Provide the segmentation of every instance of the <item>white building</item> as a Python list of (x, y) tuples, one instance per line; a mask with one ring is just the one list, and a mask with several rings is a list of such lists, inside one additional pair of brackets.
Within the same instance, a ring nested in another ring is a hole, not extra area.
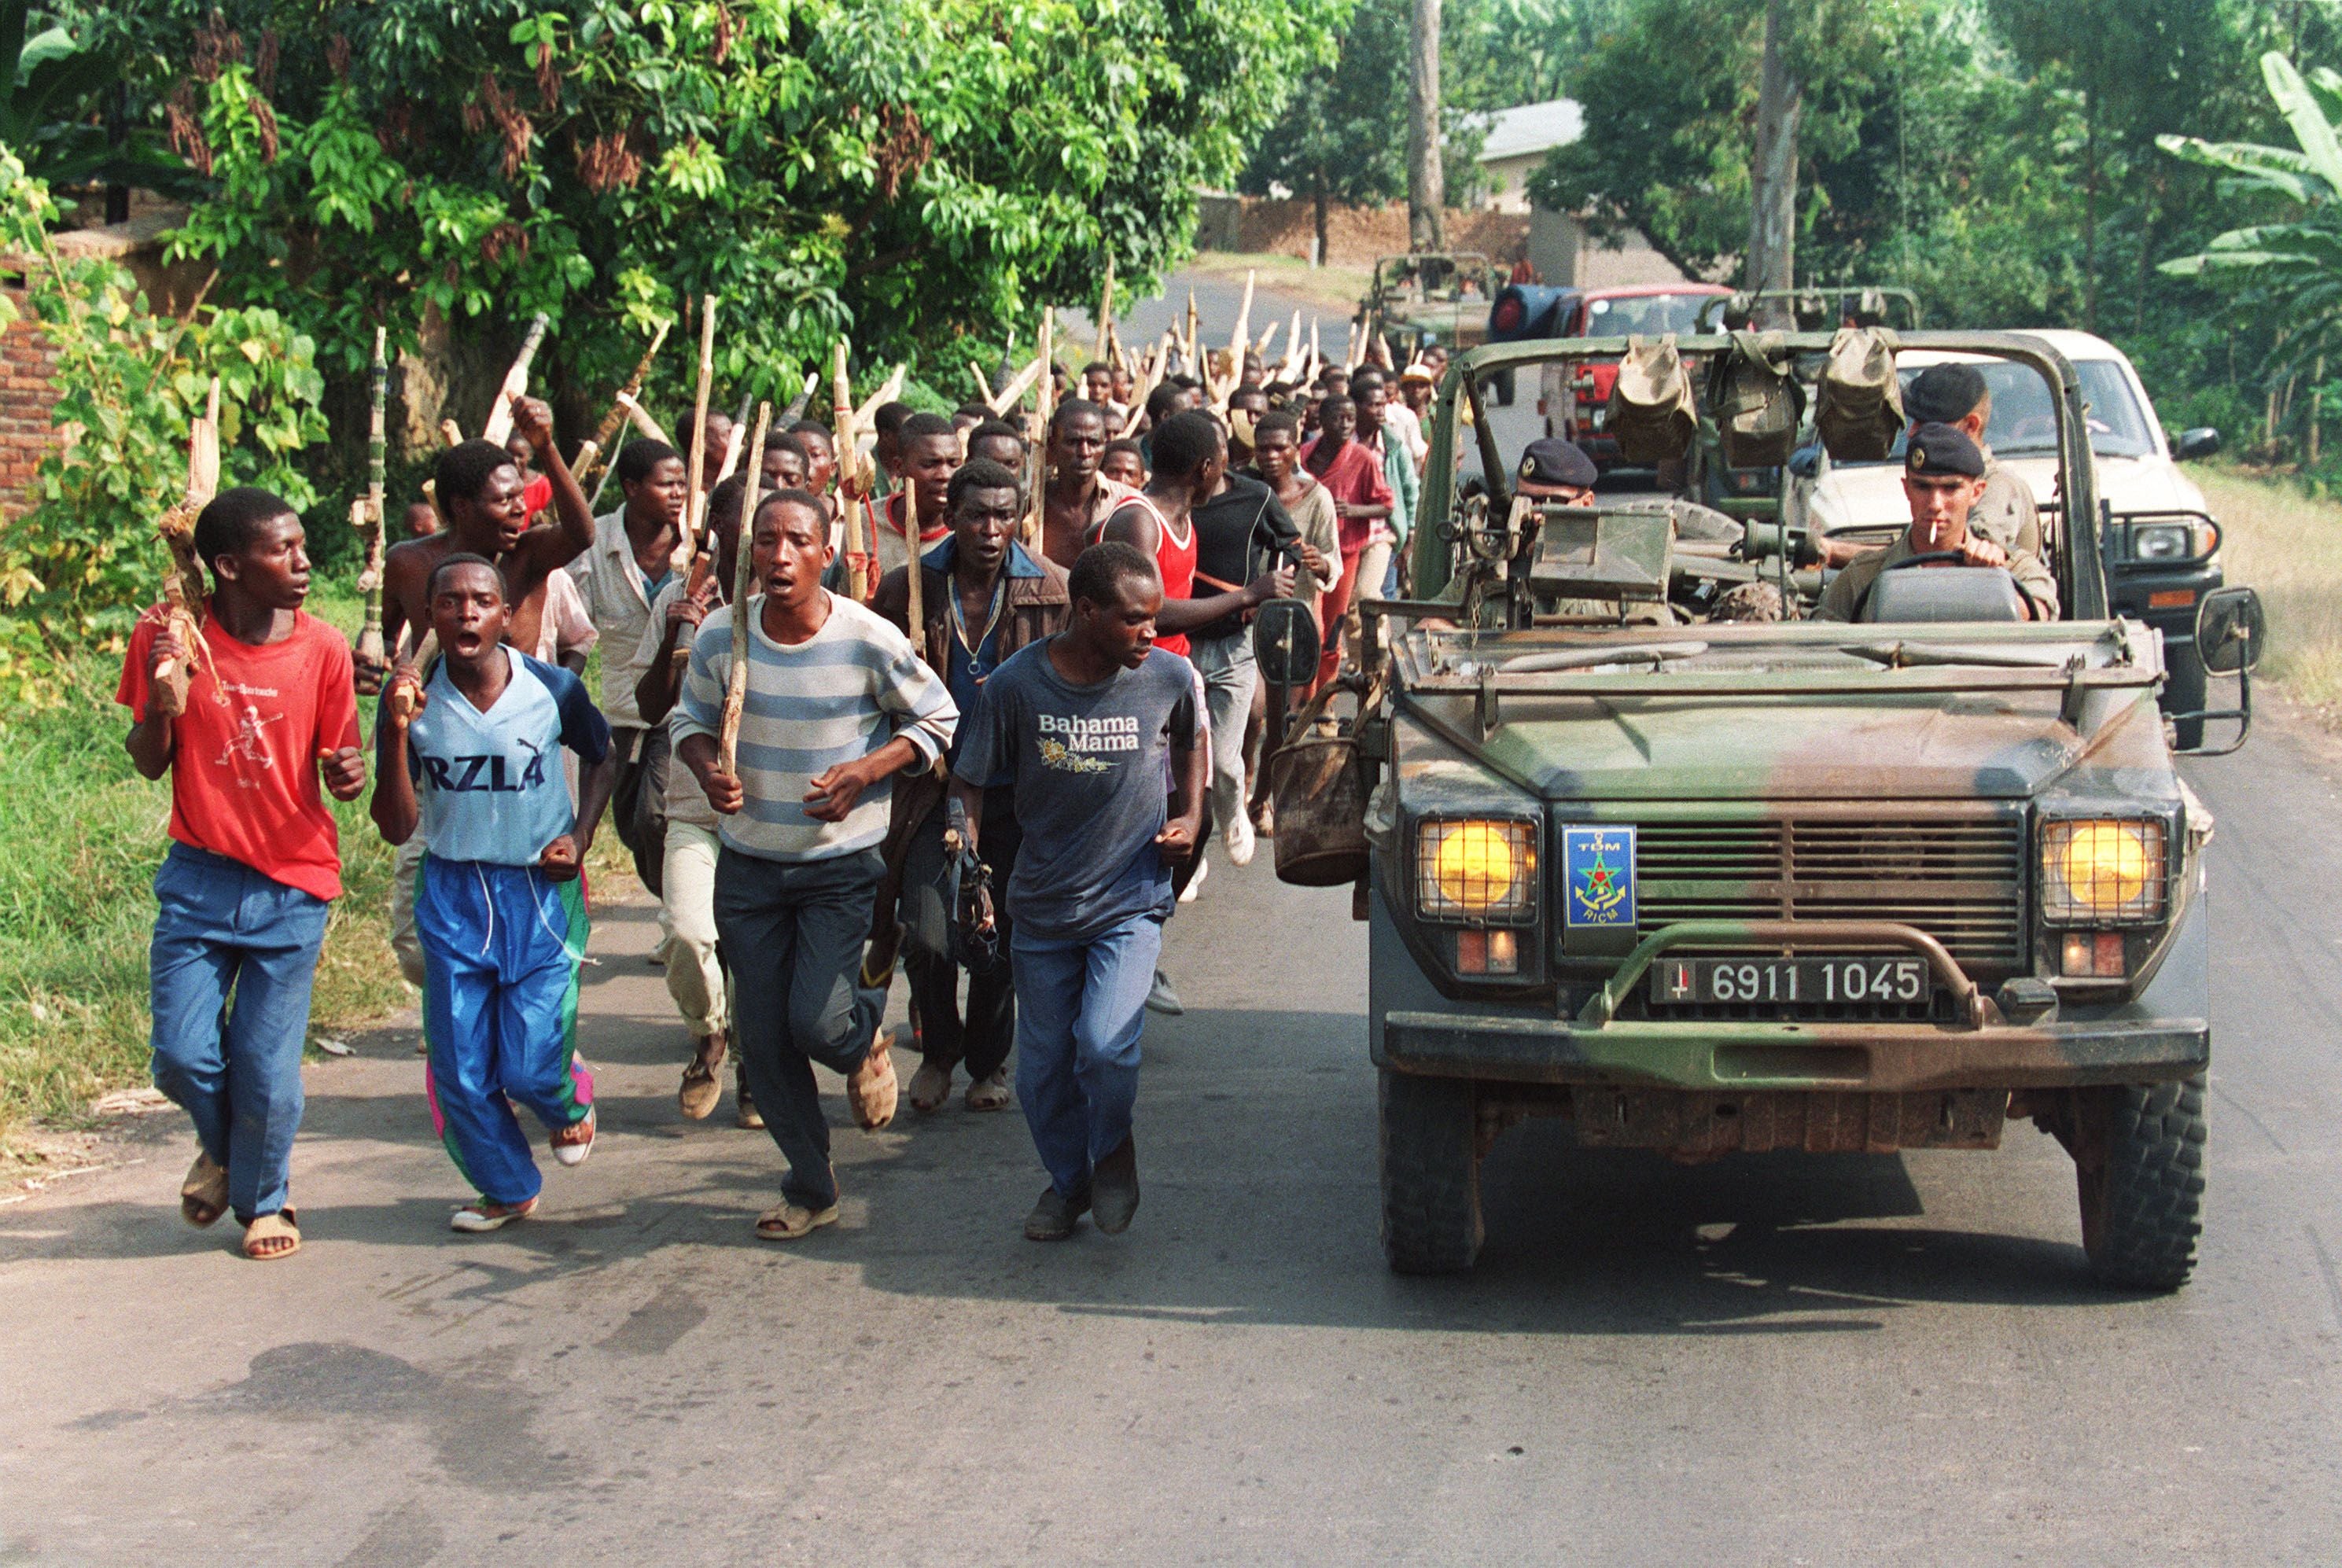
[(1575, 100), (1558, 99), (1507, 108), (1475, 117), (1485, 136), (1477, 159), (1488, 179), (1483, 205), (1502, 212), (1529, 215), (1531, 225), (1526, 255), (1541, 279), (1547, 284), (1600, 287), (1686, 281), (1682, 273), (1652, 248), (1642, 235), (1630, 229), (1602, 241), (1589, 239), (1576, 215), (1550, 211), (1531, 203), (1526, 183), (1554, 149), (1574, 143), (1584, 132), (1584, 110)]
[(1503, 109), (1476, 118), (1485, 128), (1485, 140), (1477, 159), (1488, 177), (1490, 189), (1483, 205), (1506, 213), (1526, 213), (1531, 209), (1526, 184), (1551, 151), (1576, 141), (1583, 132), (1584, 116), (1580, 105), (1571, 99), (1558, 99)]

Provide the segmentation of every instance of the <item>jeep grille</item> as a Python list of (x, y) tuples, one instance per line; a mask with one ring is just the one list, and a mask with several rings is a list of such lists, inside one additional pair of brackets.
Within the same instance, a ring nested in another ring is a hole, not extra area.
[(1643, 934), (1687, 919), (1878, 919), (1907, 924), (1937, 938), (1970, 974), (1981, 979), (2017, 972), (2025, 955), (2026, 827), (2020, 813), (1998, 812), (1934, 819), (1917, 816), (1802, 815), (1783, 820), (1648, 821), (1637, 824), (1638, 924)]

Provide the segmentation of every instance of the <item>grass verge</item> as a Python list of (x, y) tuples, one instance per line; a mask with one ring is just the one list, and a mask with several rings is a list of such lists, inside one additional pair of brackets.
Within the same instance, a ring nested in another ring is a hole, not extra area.
[(2257, 589), (2265, 603), (2270, 639), (2259, 672), (2281, 682), (2294, 698), (2318, 709), (2330, 722), (2342, 714), (2342, 502), (2310, 498), (2288, 484), (2233, 470), (2197, 470), (2195, 474), (2222, 530), (2225, 579)]
[[(30, 1118), (71, 1124), (85, 1117), (89, 1102), (109, 1090), (147, 1081), (148, 1074), (147, 952), (155, 914), (151, 880), (167, 846), (169, 784), (138, 778), (122, 744), (128, 718), (111, 700), (119, 662), (94, 656), (76, 666), (79, 698), (58, 711), (9, 725), (0, 747), (0, 1158), (21, 1153), (14, 1136)], [(388, 943), (387, 894), (394, 857), (374, 829), (361, 800), (335, 806), (345, 864), (345, 895), (333, 907), (311, 1010), (313, 1034), (354, 1026), (402, 1004), (405, 995)], [(312, 605), (336, 624), (355, 624), (355, 604)]]

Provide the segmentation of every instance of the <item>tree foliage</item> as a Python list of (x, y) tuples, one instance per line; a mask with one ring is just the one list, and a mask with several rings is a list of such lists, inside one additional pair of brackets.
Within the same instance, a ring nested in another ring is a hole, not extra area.
[(25, 259), (26, 309), (56, 353), (55, 420), (69, 438), (40, 464), (36, 504), (0, 528), (0, 694), (22, 706), (55, 701), (59, 671), (71, 667), (67, 651), (116, 645), (135, 610), (156, 597), (163, 557), (154, 524), (185, 492), (190, 421), (205, 405), (214, 378), (221, 384), (222, 484), (261, 484), (302, 507), (315, 496), (296, 459), (326, 434), (314, 343), (269, 307), (203, 308), (185, 322), (154, 313), (129, 272), (109, 260), (62, 258), (48, 232), (57, 215), (45, 183), (29, 176), (13, 152), (0, 146), (0, 249)]
[[(379, 322), (406, 348), (432, 324), (504, 350), (534, 312), (555, 322), (539, 369), (571, 417), (598, 410), (658, 321), (678, 318), (687, 295), (723, 297), (716, 381), (728, 391), (786, 398), (846, 334), (866, 365), (906, 357), (956, 370), (960, 338), (1031, 332), (1044, 301), (1089, 298), (1108, 253), (1135, 285), (1174, 260), (1192, 235), (1195, 187), (1232, 176), (1253, 135), (1275, 111), (1324, 0), (574, 0), (558, 11), (525, 0), (137, 0), (115, 13), (155, 50), (177, 143), (213, 185), (175, 241), (178, 254), (215, 261), (233, 295), (281, 311), (355, 372)], [(687, 355), (670, 355), (653, 394), (677, 389)]]

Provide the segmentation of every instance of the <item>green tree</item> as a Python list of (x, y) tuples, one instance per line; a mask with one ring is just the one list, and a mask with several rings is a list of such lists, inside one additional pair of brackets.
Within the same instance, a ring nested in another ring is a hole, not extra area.
[[(568, 431), (596, 416), (654, 327), (703, 292), (722, 295), (716, 378), (726, 394), (788, 397), (846, 334), (865, 368), (906, 357), (956, 382), (968, 345), (1030, 333), (1046, 300), (1089, 298), (1109, 251), (1123, 279), (1141, 286), (1192, 243), (1195, 187), (1229, 179), (1336, 0), (575, 0), (559, 11), (516, 0), (132, 0), (112, 15), (159, 62), (154, 89), (179, 146), (211, 185), (175, 239), (176, 254), (214, 261), (233, 300), (274, 308), (316, 339), (342, 378), (354, 377), (381, 322), (400, 348), (432, 347), (452, 361), (454, 416), (475, 423), (523, 323), (541, 310), (555, 321), (537, 369)], [(676, 351), (656, 370), (651, 395), (678, 402), (690, 355)]]
[(1243, 174), (1242, 189), (1259, 195), (1279, 187), (1310, 198), (1319, 257), (1328, 254), (1330, 208), (1333, 204), (1368, 205), (1389, 202), (1406, 194), (1411, 0), (1360, 0), (1338, 35), (1338, 52), (1296, 81), (1281, 118), (1264, 130)]

